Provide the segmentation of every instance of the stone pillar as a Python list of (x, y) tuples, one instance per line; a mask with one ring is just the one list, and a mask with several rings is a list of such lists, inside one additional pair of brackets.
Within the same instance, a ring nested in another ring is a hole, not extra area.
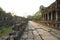
[(46, 20), (46, 13), (45, 15), (45, 22)]
[(43, 19), (42, 19), (44, 22), (44, 15), (43, 13), (42, 16)]
[(58, 21), (58, 13), (56, 11), (56, 21)]
[(43, 19), (44, 17), (44, 22), (45, 20), (45, 13)]
[(46, 18), (48, 22), (48, 15), (46, 13), (47, 17)]
[(51, 22), (52, 20), (53, 15), (52, 17), (52, 11), (51, 14)]
[(44, 13), (44, 21), (46, 21), (46, 18)]
[(45, 21), (45, 16), (44, 14), (43, 20)]
[(46, 13), (45, 15), (45, 19), (44, 19), (46, 22)]
[(47, 14), (47, 18), (49, 22), (49, 14)]

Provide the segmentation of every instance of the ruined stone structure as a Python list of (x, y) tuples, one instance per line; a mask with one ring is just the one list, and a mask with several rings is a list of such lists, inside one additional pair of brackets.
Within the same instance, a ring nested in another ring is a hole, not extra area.
[(49, 6), (45, 8), (41, 11), (42, 13), (42, 19), (43, 21), (42, 22), (51, 27), (57, 28), (60, 29), (60, 0), (57, 0)]

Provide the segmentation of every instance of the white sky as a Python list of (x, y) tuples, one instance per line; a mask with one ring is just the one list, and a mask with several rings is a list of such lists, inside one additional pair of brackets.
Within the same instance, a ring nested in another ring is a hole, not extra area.
[(0, 0), (0, 7), (1, 7), (7, 12), (14, 12), (16, 15), (21, 16), (33, 15), (35, 12), (39, 10), (39, 6), (41, 5), (48, 6), (56, 0)]

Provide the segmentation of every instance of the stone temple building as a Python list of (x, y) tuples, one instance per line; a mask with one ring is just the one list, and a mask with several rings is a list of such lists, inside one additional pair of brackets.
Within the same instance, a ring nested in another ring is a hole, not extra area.
[(49, 6), (45, 8), (42, 10), (41, 11), (42, 15), (42, 19), (43, 21), (42, 22), (50, 27), (51, 27), (55, 28), (60, 29), (60, 0), (57, 0)]

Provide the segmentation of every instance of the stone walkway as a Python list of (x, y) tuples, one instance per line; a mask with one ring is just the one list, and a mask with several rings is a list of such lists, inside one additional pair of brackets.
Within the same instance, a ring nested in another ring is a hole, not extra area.
[[(49, 28), (31, 21), (28, 24), (27, 28), (25, 30), (20, 40), (60, 40), (60, 36), (58, 36), (56, 37), (56, 35), (58, 35), (58, 34), (54, 35), (57, 30), (53, 30), (52, 28)], [(54, 32), (53, 32), (54, 31)], [(60, 32), (60, 31), (59, 31)], [(60, 35), (60, 34), (59, 34)]]

